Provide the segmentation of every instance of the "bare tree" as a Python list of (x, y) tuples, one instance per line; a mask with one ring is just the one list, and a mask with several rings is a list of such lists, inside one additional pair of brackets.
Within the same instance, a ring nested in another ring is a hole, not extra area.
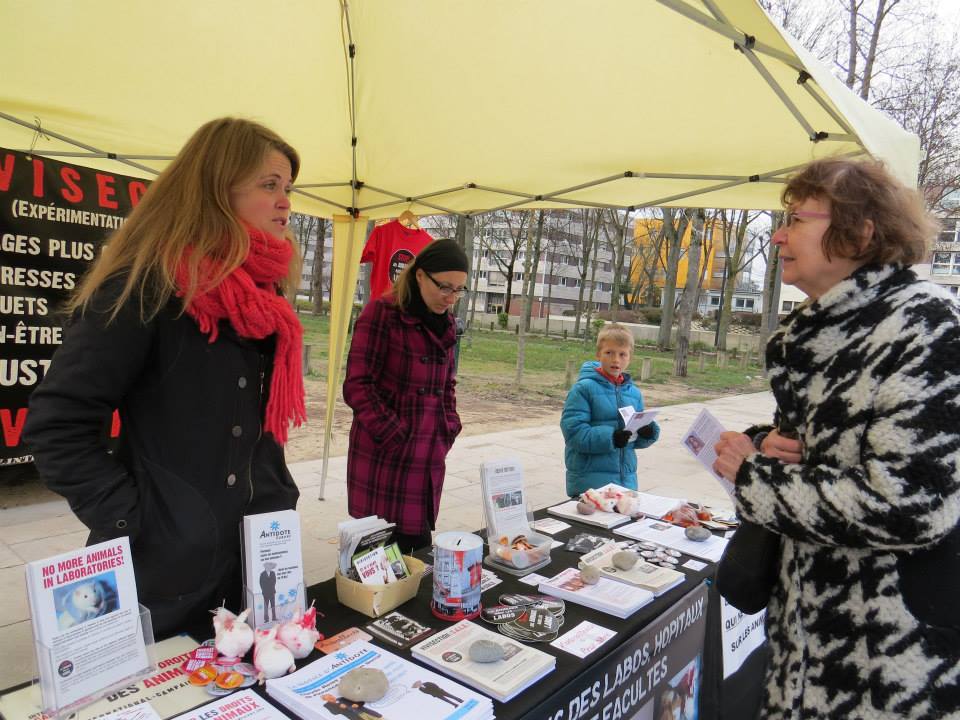
[(574, 253), (577, 263), (579, 281), (578, 296), (575, 308), (574, 336), (578, 335), (580, 331), (581, 317), (583, 310), (583, 298), (587, 282), (587, 277), (592, 266), (595, 272), (595, 265), (590, 262), (596, 252), (598, 244), (601, 219), (601, 209), (581, 209), (576, 211), (579, 216), (581, 231), (581, 254)]
[(665, 274), (660, 329), (658, 334), (657, 345), (658, 350), (662, 351), (670, 347), (676, 296), (677, 273), (682, 252), (682, 241), (689, 223), (690, 219), (686, 212), (678, 212), (672, 208), (661, 208), (663, 233), (666, 241), (666, 262), (664, 266)]
[(509, 314), (512, 296), (512, 290), (515, 268), (526, 234), (526, 229), (531, 219), (533, 211), (498, 211), (507, 225), (508, 238), (504, 239), (488, 235), (481, 239), (481, 244), (505, 278), (504, 312)]
[[(726, 350), (726, 338), (732, 314), (732, 303), (739, 274), (766, 248), (766, 240), (748, 234), (749, 225), (758, 215), (745, 210), (735, 211), (721, 210), (719, 214), (719, 225), (721, 232), (721, 239), (725, 260), (723, 288), (717, 326), (716, 347), (721, 350)], [(753, 246), (753, 252), (747, 257), (747, 249)]]
[(328, 221), (323, 218), (318, 218), (317, 239), (314, 254), (314, 260), (312, 269), (310, 290), (313, 314), (320, 316), (323, 312), (323, 292), (324, 266), (326, 243), (326, 234), (328, 227)]
[(700, 263), (705, 223), (705, 213), (703, 209), (697, 209), (687, 212), (693, 216), (691, 238), (688, 246), (687, 259), (687, 275), (683, 294), (681, 298), (678, 314), (678, 323), (677, 342), (674, 354), (674, 375), (680, 377), (687, 377), (687, 363), (691, 323), (693, 314), (696, 308), (699, 291), (698, 278), (700, 274)]
[(525, 353), (526, 337), (529, 332), (530, 324), (530, 312), (536, 281), (544, 219), (544, 212), (541, 208), (537, 213), (537, 222), (528, 224), (524, 262), (524, 272), (523, 289), (521, 295), (521, 320), (519, 330), (516, 371), (516, 382), (519, 387), (521, 383), (525, 361)]
[(610, 307), (612, 320), (616, 321), (622, 293), (621, 282), (625, 261), (627, 242), (627, 229), (630, 223), (631, 211), (625, 211), (609, 209), (601, 211), (603, 220), (603, 230), (612, 255), (611, 261), (613, 276)]

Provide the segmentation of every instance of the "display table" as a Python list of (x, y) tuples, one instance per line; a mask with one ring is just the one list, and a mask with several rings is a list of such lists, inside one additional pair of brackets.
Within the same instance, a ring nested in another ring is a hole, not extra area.
[[(742, 720), (755, 716), (766, 656), (765, 648), (751, 654), (737, 673), (723, 681), (720, 599), (712, 583), (715, 565), (708, 562), (700, 571), (682, 567), (687, 557), (679, 559), (686, 580), (624, 620), (568, 602), (560, 637), (585, 620), (618, 633), (584, 659), (540, 642), (535, 647), (556, 656), (556, 669), (507, 703), (493, 702), (497, 719), (588, 720), (613, 720), (632, 718), (642, 709), (648, 709), (679, 676), (698, 678), (696, 718), (703, 720), (718, 718)], [(314, 602), (322, 615), (318, 620), (318, 629), (328, 637), (350, 627), (364, 627), (371, 619), (338, 603), (334, 579), (307, 588), (307, 603)], [(396, 609), (405, 615), (435, 629), (445, 623), (431, 614), (432, 576), (425, 576), (415, 598)], [(497, 572), (502, 582), (482, 594), (483, 605), (497, 605), (499, 596), (506, 593), (536, 594), (536, 588), (507, 573)], [(552, 551), (550, 564), (537, 572), (547, 578), (578, 563), (580, 555), (558, 546)], [(579, 532), (615, 537), (611, 531), (571, 522), (571, 527), (552, 536), (561, 543)], [(412, 660), (411, 653), (386, 646), (392, 652)], [(317, 652), (297, 663), (299, 668), (321, 655)], [(430, 563), (427, 550), (415, 555)], [(546, 517), (544, 509), (536, 517)]]

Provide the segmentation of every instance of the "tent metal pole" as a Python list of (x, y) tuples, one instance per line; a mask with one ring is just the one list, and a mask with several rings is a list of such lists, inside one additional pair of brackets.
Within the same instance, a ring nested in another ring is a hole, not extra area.
[(826, 112), (830, 115), (832, 119), (846, 131), (850, 136), (855, 136), (854, 131), (842, 116), (834, 110), (834, 108), (828, 103), (824, 99), (820, 94), (812, 88), (807, 80), (809, 76), (802, 72), (798, 82), (803, 88), (822, 108)]
[(296, 187), (292, 188), (293, 193), (304, 196), (345, 211), (350, 209), (340, 203), (327, 199), (315, 194), (304, 191)]
[(18, 149), (13, 151), (28, 154), (39, 154), (50, 158), (63, 157), (88, 158), (121, 159), (142, 160), (172, 160), (174, 156), (160, 155), (135, 155), (123, 153), (118, 153), (114, 154), (102, 152), (79, 152), (57, 151), (38, 151), (34, 148), (33, 150), (27, 149)]
[(532, 194), (480, 185), (471, 182), (468, 187), (471, 189), (475, 189), (498, 194), (502, 194), (515, 197), (520, 197), (529, 200), (534, 200), (538, 196)]
[[(637, 173), (629, 170), (622, 173), (605, 177), (598, 180), (588, 182), (554, 191), (549, 195), (559, 195), (593, 187), (617, 180), (634, 177), (641, 178), (647, 176), (643, 173)], [(548, 197), (547, 194), (542, 197)]]
[[(104, 157), (139, 169), (154, 175), (159, 174), (158, 170), (132, 161), (117, 155), (86, 144), (50, 130), (42, 128), (39, 122), (29, 123), (6, 113), (0, 111), (0, 118), (32, 130), (38, 133), (54, 138)], [(44, 151), (35, 149), (29, 152), (37, 155), (45, 155)]]
[[(353, 40), (349, 20), (349, 10), (346, 0), (341, 0), (341, 33), (346, 32), (344, 47), (348, 78), (347, 87), (351, 129), (352, 160), (351, 207), (346, 209), (356, 220), (358, 201), (357, 162), (356, 111), (354, 58), (356, 49)], [(330, 443), (332, 435), (332, 428), (328, 422), (324, 429), (324, 442), (320, 486), (319, 500), (325, 500), (325, 485), (328, 469)], [(328, 383), (337, 381), (329, 371), (330, 358), (339, 355), (339, 350), (330, 347), (328, 354)], [(334, 413), (332, 408), (327, 408), (327, 417), (332, 421)], [(351, 226), (352, 234), (355, 222)], [(338, 365), (337, 370), (338, 376), (340, 369)], [(336, 207), (343, 207), (337, 203)]]
[(348, 181), (343, 182), (327, 183), (294, 184), (294, 187), (299, 189), (312, 188), (341, 187), (348, 187), (352, 184)]
[[(365, 206), (358, 209), (362, 214), (374, 209), (390, 206), (408, 204), (407, 199), (399, 200)], [(464, 213), (446, 207), (419, 200), (415, 203), (434, 209), (446, 214), (460, 215)]]
[(418, 202), (422, 199), (461, 191), (470, 187), (462, 185), (450, 188), (412, 196), (373, 186), (368, 184), (364, 184), (364, 188), (398, 199), (402, 202)]
[[(744, 43), (746, 39), (745, 34), (730, 26), (717, 21), (680, 0), (656, 0), (662, 5), (683, 15), (689, 19), (740, 44)], [(798, 71), (804, 69), (796, 64), (796, 58), (773, 47), (764, 43), (756, 42), (754, 46), (756, 50), (779, 60)]]
[(821, 135), (816, 131), (812, 127), (796, 106), (789, 98), (773, 77), (756, 56), (756, 54), (748, 47), (737, 45), (743, 52), (745, 56), (778, 97), (788, 110), (807, 133), (808, 137), (813, 141), (823, 139)]
[[(813, 141), (818, 141), (825, 138), (823, 133), (816, 133), (793, 102), (787, 97), (773, 77), (755, 54), (756, 44), (755, 38), (745, 36), (741, 42), (735, 42), (735, 47), (742, 51), (757, 71), (774, 91), (788, 109), (807, 132), (809, 138)], [(732, 25), (713, 0), (701, 0), (715, 18), (724, 26), (733, 29)]]

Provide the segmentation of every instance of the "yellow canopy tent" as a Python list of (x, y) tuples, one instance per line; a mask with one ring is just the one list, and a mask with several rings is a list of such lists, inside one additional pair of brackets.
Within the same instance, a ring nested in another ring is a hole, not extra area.
[(395, 216), (409, 206), (417, 214), (525, 207), (632, 206), (776, 207), (784, 175), (813, 158), (833, 154), (880, 156), (905, 181), (915, 183), (919, 141), (855, 96), (771, 22), (754, 0), (304, 0), (269, 3), (251, 0), (102, 0), (67, 3), (4, 0), (1, 6), (0, 146), (144, 177), (159, 170), (199, 125), (216, 116), (235, 115), (253, 118), (273, 128), (298, 149), (304, 159), (294, 201), (296, 210), (336, 218), (326, 434), (330, 429), (365, 219)]

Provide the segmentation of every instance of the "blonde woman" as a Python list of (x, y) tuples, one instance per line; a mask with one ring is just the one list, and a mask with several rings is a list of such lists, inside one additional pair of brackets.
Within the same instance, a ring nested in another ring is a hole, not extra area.
[[(209, 634), (209, 609), (222, 604), (240, 608), (239, 524), (243, 515), (295, 508), (299, 493), (286, 467), (283, 452), (289, 426), (304, 420), (304, 396), (300, 369), (301, 327), (281, 292), (298, 273), (296, 250), (287, 235), (290, 190), (299, 168), (298, 154), (271, 130), (246, 120), (223, 118), (202, 126), (149, 189), (125, 223), (114, 235), (68, 306), (74, 318), (43, 382), (32, 395), (25, 437), (47, 486), (66, 497), (78, 518), (90, 529), (89, 543), (129, 535), (140, 598), (150, 610), (158, 638), (199, 625)], [(122, 423), (119, 448), (111, 453), (102, 439), (115, 407)]]

